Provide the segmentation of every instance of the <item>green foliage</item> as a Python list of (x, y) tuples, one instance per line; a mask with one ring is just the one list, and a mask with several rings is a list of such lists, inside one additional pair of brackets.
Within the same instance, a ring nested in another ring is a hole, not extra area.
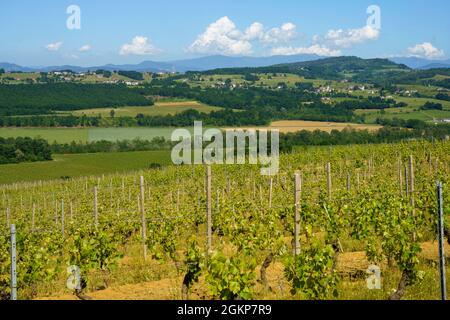
[(118, 74), (131, 79), (140, 81), (144, 80), (143, 75), (141, 72), (133, 71), (118, 71)]
[(124, 85), (94, 84), (62, 83), (56, 83), (52, 84), (37, 84), (29, 85), (25, 84), (13, 85), (0, 85), (0, 116), (49, 114), (55, 111), (65, 111), (130, 105), (137, 106), (147, 106), (152, 104), (152, 100), (146, 99), (136, 88), (129, 88)]
[[(31, 287), (33, 288), (28, 298), (32, 298), (35, 293), (34, 286), (40, 282), (48, 282), (56, 278), (60, 269), (61, 256), (63, 244), (60, 234), (55, 232), (42, 235), (40, 234), (18, 232), (16, 235), (16, 250), (17, 256), (16, 260), (17, 272), (17, 283), (19, 291)], [(4, 299), (8, 298), (10, 291), (10, 240), (9, 236), (0, 235), (0, 297)], [(22, 297), (27, 298), (27, 296)]]
[(189, 241), (188, 248), (185, 255), (185, 261), (184, 261), (186, 268), (186, 276), (189, 280), (189, 287), (193, 283), (198, 281), (199, 277), (200, 276), (205, 263), (205, 257), (195, 238), (191, 237)]
[(20, 137), (16, 138), (9, 138), (5, 139), (0, 137), (0, 164), (11, 163), (30, 162), (37, 161), (52, 160), (52, 156), (51, 149), (47, 141), (40, 139), (24, 138)]
[(333, 260), (334, 252), (333, 248), (329, 245), (324, 246), (315, 240), (311, 245), (299, 254), (300, 255), (287, 257), (285, 263), (285, 275), (291, 286), (291, 293), (294, 295), (300, 293), (304, 294), (307, 299), (325, 299), (331, 295), (338, 297), (337, 287), (339, 279), (337, 273), (333, 268)]
[(117, 241), (114, 241), (114, 234), (105, 230), (99, 229), (82, 228), (75, 231), (69, 251), (68, 265), (75, 265), (79, 267), (83, 276), (92, 269), (108, 271), (115, 267), (117, 262), (123, 255), (118, 249), (118, 245)]
[(443, 110), (443, 108), (442, 104), (438, 103), (429, 102), (429, 101), (424, 104), (424, 105), (419, 108), (422, 110)]
[(223, 300), (233, 300), (237, 299), (250, 300), (253, 296), (253, 286), (255, 282), (255, 275), (254, 271), (255, 265), (255, 261), (248, 257), (244, 256), (237, 256), (227, 257), (220, 253), (214, 253), (210, 258), (208, 262), (208, 272), (206, 276), (206, 280), (210, 288), (211, 294)]

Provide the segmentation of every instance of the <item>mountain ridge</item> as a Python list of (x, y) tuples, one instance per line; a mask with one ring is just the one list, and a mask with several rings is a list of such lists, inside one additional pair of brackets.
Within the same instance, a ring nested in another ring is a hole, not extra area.
[[(66, 70), (71, 70), (75, 72), (84, 72), (101, 69), (111, 71), (116, 71), (120, 70), (125, 71), (154, 72), (172, 72), (205, 71), (217, 69), (236, 68), (253, 68), (313, 61), (317, 61), (325, 59), (333, 59), (333, 57), (329, 58), (312, 55), (269, 56), (267, 57), (232, 57), (220, 55), (214, 55), (190, 59), (166, 61), (158, 61), (146, 60), (136, 64), (107, 64), (103, 65), (86, 67), (71, 65), (54, 66), (36, 67), (22, 66), (12, 63), (4, 62), (0, 62), (0, 67), (6, 71), (39, 72), (46, 72)], [(450, 60), (430, 60), (413, 57), (399, 57), (395, 58), (386, 59), (398, 64), (402, 64), (412, 69), (450, 68)], [(381, 58), (363, 59), (364, 60), (381, 60)]]

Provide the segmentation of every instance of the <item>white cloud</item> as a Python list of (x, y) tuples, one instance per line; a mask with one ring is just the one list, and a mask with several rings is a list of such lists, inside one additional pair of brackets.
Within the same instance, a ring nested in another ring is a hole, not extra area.
[(54, 43), (51, 43), (47, 45), (46, 44), (46, 49), (49, 51), (58, 51), (62, 45), (64, 43), (62, 42), (58, 42)]
[(251, 41), (252, 40), (260, 40), (264, 35), (264, 27), (261, 23), (257, 22), (255, 22), (247, 28), (244, 35), (244, 39)]
[(408, 53), (412, 56), (425, 58), (429, 59), (433, 59), (440, 58), (444, 57), (444, 51), (439, 49), (435, 47), (430, 43), (429, 42), (425, 42), (421, 44), (418, 44), (413, 47), (408, 48)]
[[(329, 30), (324, 38), (325, 42), (326, 42), (338, 48), (349, 48), (356, 44), (362, 43), (366, 41), (374, 40), (378, 39), (380, 34), (380, 30), (369, 26), (364, 27), (355, 29), (350, 29), (345, 31), (341, 29), (335, 30)], [(316, 43), (321, 41), (320, 37), (315, 36)]]
[(337, 56), (342, 55), (341, 51), (337, 49), (331, 49), (325, 46), (317, 44), (314, 44), (308, 47), (278, 47), (271, 50), (271, 55), (285, 55), (308, 54), (314, 54), (320, 56)]
[(292, 23), (285, 23), (279, 28), (273, 28), (271, 29), (263, 35), (262, 42), (266, 43), (267, 44), (274, 44), (282, 42), (287, 42), (292, 39), (296, 37), (297, 33), (296, 31), (296, 27), (297, 26)]
[(307, 47), (299, 47), (283, 46), (272, 49), (272, 54), (277, 55), (311, 54), (315, 54), (321, 56), (337, 56), (342, 55), (342, 49), (349, 48), (357, 44), (372, 40), (377, 40), (380, 34), (380, 30), (369, 26), (365, 26), (365, 27), (347, 30), (339, 29), (336, 30), (332, 29), (327, 32), (324, 36), (314, 35), (312, 38), (312, 45)]
[(207, 54), (242, 55), (250, 55), (253, 51), (253, 43), (256, 42), (266, 45), (279, 43), (288, 41), (296, 36), (296, 26), (291, 23), (285, 23), (280, 27), (275, 28), (265, 31), (263, 24), (256, 22), (252, 23), (244, 32), (238, 29), (233, 21), (226, 16), (224, 16), (208, 26), (204, 32), (198, 36), (196, 40), (189, 46), (188, 51), (196, 53)]
[(278, 27), (267, 29), (261, 23), (257, 22), (253, 23), (243, 31), (239, 30), (236, 26), (234, 22), (225, 16), (210, 24), (203, 33), (199, 35), (195, 41), (188, 48), (189, 52), (205, 54), (244, 55), (248, 55), (253, 53), (254, 45), (258, 44), (272, 54), (277, 55), (312, 54), (323, 56), (335, 56), (342, 55), (342, 49), (351, 47), (357, 44), (378, 39), (380, 35), (380, 30), (369, 25), (359, 28), (345, 30), (341, 29), (331, 29), (324, 36), (314, 35), (312, 38), (312, 44), (308, 46), (293, 46), (290, 41), (297, 37), (297, 26), (291, 22), (287, 22)]
[(191, 52), (204, 54), (211, 53), (231, 55), (246, 55), (252, 53), (252, 46), (249, 39), (257, 36), (259, 25), (253, 24), (248, 30), (248, 34), (245, 35), (237, 29), (235, 24), (226, 16), (219, 19), (215, 22), (209, 25), (204, 33), (198, 36), (196, 40), (191, 44), (188, 50)]
[(155, 55), (162, 52), (162, 50), (154, 46), (148, 38), (143, 36), (137, 36), (132, 39), (132, 42), (129, 44), (124, 44), (119, 51), (120, 55)]
[(87, 44), (88, 45), (84, 45), (80, 48), (79, 49), (78, 51), (81, 52), (86, 52), (91, 50), (91, 46)]

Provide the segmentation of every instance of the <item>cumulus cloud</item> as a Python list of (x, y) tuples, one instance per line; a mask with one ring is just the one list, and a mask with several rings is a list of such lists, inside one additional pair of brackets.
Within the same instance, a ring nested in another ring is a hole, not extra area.
[[(329, 30), (324, 36), (314, 35), (312, 38), (312, 46), (304, 47), (281, 46), (272, 49), (271, 54), (276, 55), (312, 54), (323, 56), (337, 56), (342, 55), (342, 49), (349, 48), (353, 46), (364, 42), (378, 39), (380, 33), (379, 29), (374, 28), (370, 26), (365, 26), (365, 27), (346, 30), (340, 29), (335, 30), (333, 29)], [(285, 30), (291, 30), (295, 33), (295, 28), (286, 26)]]
[(62, 42), (58, 42), (54, 43), (51, 43), (47, 45), (46, 44), (46, 49), (49, 51), (58, 51), (62, 45), (64, 43)]
[[(335, 30), (329, 30), (324, 38), (325, 42), (334, 46), (338, 48), (349, 48), (356, 44), (362, 43), (368, 41), (377, 40), (380, 34), (380, 30), (370, 26), (366, 26), (361, 28), (351, 29), (345, 31), (341, 29)], [(321, 41), (320, 37), (315, 37), (316, 42)]]
[(252, 46), (249, 40), (258, 36), (258, 28), (261, 26), (253, 24), (248, 30), (248, 34), (245, 35), (237, 29), (235, 24), (226, 15), (208, 26), (205, 32), (198, 36), (196, 40), (191, 44), (188, 50), (192, 52), (205, 54), (210, 53), (220, 53), (230, 55), (246, 55), (252, 53)]
[(282, 42), (287, 42), (290, 40), (295, 38), (297, 34), (296, 30), (296, 26), (292, 23), (285, 23), (279, 28), (273, 28), (264, 34), (262, 38), (262, 42), (272, 44), (274, 44)]
[(233, 21), (225, 16), (210, 24), (203, 33), (199, 35), (195, 41), (189, 46), (188, 51), (195, 53), (209, 54), (242, 55), (250, 55), (253, 51), (253, 43), (256, 42), (264, 44), (273, 44), (287, 41), (296, 36), (296, 26), (291, 23), (286, 23), (279, 27), (265, 31), (263, 24), (256, 22), (252, 23), (249, 27), (242, 31), (238, 29)]
[(335, 56), (342, 55), (342, 50), (367, 41), (372, 41), (378, 39), (380, 35), (380, 30), (369, 25), (359, 28), (345, 30), (341, 29), (331, 29), (324, 36), (313, 35), (311, 45), (294, 46), (290, 43), (297, 38), (297, 26), (290, 22), (283, 23), (280, 27), (266, 29), (263, 24), (256, 22), (253, 23), (243, 31), (239, 30), (231, 19), (225, 16), (210, 24), (203, 33), (199, 35), (195, 41), (188, 48), (189, 52), (205, 54), (248, 55), (253, 53), (254, 45), (259, 45), (267, 52), (276, 55), (313, 54), (324, 56)]
[(247, 40), (251, 41), (254, 40), (260, 40), (264, 35), (264, 28), (263, 24), (259, 23), (260, 22), (256, 22), (252, 24), (246, 29), (244, 36), (244, 39)]
[(82, 52), (86, 52), (91, 50), (91, 46), (89, 45), (84, 45), (77, 51)]
[(425, 43), (415, 45), (415, 46), (408, 48), (408, 53), (412, 56), (424, 58), (431, 59), (441, 58), (444, 57), (444, 51), (439, 49), (435, 47), (430, 43), (428, 42), (423, 42)]
[(162, 52), (162, 50), (153, 45), (150, 40), (146, 37), (142, 36), (137, 36), (132, 39), (132, 42), (128, 44), (124, 44), (121, 48), (119, 52), (120, 55), (155, 55)]
[(325, 46), (317, 44), (314, 44), (308, 47), (278, 47), (271, 50), (271, 55), (285, 55), (308, 54), (314, 54), (320, 56), (325, 56), (329, 57), (342, 55), (341, 51), (337, 49), (331, 49)]

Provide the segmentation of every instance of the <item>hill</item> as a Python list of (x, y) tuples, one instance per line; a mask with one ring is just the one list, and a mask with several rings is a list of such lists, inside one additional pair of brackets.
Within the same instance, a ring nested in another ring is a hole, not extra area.
[(411, 70), (407, 66), (395, 63), (386, 59), (364, 59), (352, 56), (348, 57), (336, 57), (292, 63), (280, 64), (266, 67), (248, 68), (227, 68), (211, 70), (204, 72), (206, 74), (237, 74), (260, 73), (290, 73), (299, 75), (310, 79), (321, 78), (331, 80), (336, 80), (354, 78), (359, 76), (359, 78), (369, 78), (384, 72), (403, 72)]
[(61, 66), (33, 67), (26, 67), (15, 64), (7, 63), (0, 63), (0, 67), (6, 71), (35, 72), (45, 72), (67, 70), (71, 70), (75, 72), (85, 72), (91, 70), (97, 70), (99, 69), (111, 71), (121, 70), (145, 72), (173, 72), (202, 71), (220, 68), (255, 67), (269, 66), (276, 64), (309, 61), (320, 58), (319, 56), (313, 55), (270, 56), (268, 57), (233, 57), (218, 55), (210, 56), (188, 59), (164, 62), (165, 61), (144, 61), (138, 64), (110, 64), (86, 67), (65, 65)]

